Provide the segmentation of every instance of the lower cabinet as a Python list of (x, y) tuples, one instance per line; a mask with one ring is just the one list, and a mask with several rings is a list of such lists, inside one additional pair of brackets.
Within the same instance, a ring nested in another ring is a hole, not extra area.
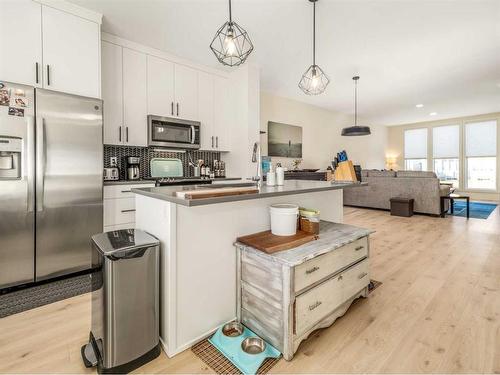
[(122, 229), (134, 228), (135, 224), (135, 194), (131, 192), (131, 189), (136, 188), (154, 187), (154, 183), (150, 184), (138, 184), (114, 185), (104, 186), (104, 198), (103, 221), (103, 228), (104, 232)]
[[(368, 296), (369, 272), (369, 244), (368, 235), (361, 238), (354, 238), (350, 241), (343, 240), (344, 245), (325, 250), (323, 240), (328, 241), (328, 234), (322, 236), (321, 231), (317, 250), (311, 244), (308, 249), (309, 254), (303, 256), (303, 260), (290, 261), (297, 254), (302, 254), (307, 250), (295, 249), (273, 254), (267, 254), (237, 243), (239, 260), (238, 317), (242, 323), (281, 351), (286, 360), (291, 360), (300, 345), (314, 330), (330, 326), (338, 318), (345, 314), (349, 307), (356, 298)], [(346, 226), (342, 224), (327, 223), (332, 226)]]

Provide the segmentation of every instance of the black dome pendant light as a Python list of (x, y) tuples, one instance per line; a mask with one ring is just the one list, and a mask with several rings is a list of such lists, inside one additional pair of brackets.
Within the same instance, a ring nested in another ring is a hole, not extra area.
[(371, 131), (369, 126), (358, 126), (357, 123), (357, 84), (360, 77), (356, 76), (352, 78), (354, 80), (355, 86), (355, 125), (353, 126), (347, 127), (342, 129), (342, 131), (341, 135), (344, 136), (359, 136), (370, 135)]
[(316, 47), (316, 2), (319, 0), (307, 0), (313, 3), (313, 63), (307, 70), (303, 75), (300, 81), (298, 86), (305, 94), (310, 95), (317, 95), (323, 93), (330, 81), (328, 77), (320, 67), (316, 63), (315, 55)]
[(254, 48), (254, 47), (246, 31), (240, 26), (232, 20), (231, 0), (229, 0), (229, 21), (225, 22), (217, 31), (210, 45), (211, 49), (221, 64), (229, 66), (237, 66), (243, 64)]

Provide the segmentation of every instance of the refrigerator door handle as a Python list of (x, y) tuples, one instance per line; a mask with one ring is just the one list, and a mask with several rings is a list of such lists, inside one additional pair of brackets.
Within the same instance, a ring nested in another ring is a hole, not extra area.
[(46, 155), (45, 140), (45, 134), (44, 119), (38, 116), (36, 123), (36, 138), (37, 142), (36, 157), (36, 208), (38, 212), (43, 211), (44, 193), (44, 180)]
[(33, 117), (27, 117), (27, 131), (26, 154), (26, 169), (25, 174), (27, 182), (27, 212), (34, 212), (35, 197), (34, 184), (34, 148), (35, 126)]

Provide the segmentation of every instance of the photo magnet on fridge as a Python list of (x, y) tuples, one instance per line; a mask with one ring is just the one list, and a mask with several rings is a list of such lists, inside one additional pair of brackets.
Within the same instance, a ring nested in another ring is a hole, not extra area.
[(8, 114), (12, 116), (24, 117), (24, 109), (20, 108), (9, 107)]
[(28, 107), (28, 100), (26, 98), (22, 97), (15, 97), (14, 101), (14, 105), (17, 107)]
[(10, 98), (9, 90), (7, 89), (0, 89), (0, 105), (3, 106), (9, 106)]

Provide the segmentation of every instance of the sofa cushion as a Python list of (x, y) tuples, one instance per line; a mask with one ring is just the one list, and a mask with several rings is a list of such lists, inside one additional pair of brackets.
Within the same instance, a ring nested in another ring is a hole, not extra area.
[(368, 173), (368, 177), (396, 177), (396, 173), (395, 171), (379, 170), (369, 170)]
[(451, 191), (451, 187), (448, 185), (441, 185), (439, 186), (440, 196), (445, 196), (449, 195)]
[(428, 171), (398, 171), (397, 173), (397, 177), (404, 177), (409, 178), (407, 177), (416, 178), (437, 178), (436, 174), (434, 172)]

